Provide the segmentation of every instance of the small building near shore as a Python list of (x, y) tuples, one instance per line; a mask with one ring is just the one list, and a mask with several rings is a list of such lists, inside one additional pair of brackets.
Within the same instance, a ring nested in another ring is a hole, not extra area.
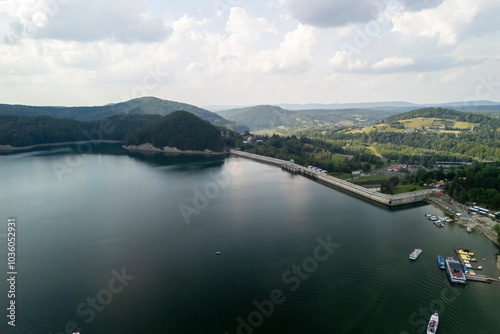
[(399, 172), (400, 171), (404, 170), (409, 166), (406, 164), (395, 164), (397, 165), (392, 165), (388, 167), (387, 166), (387, 171)]

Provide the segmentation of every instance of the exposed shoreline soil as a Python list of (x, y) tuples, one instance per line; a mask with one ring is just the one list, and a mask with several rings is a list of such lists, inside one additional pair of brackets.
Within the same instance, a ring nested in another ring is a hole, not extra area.
[(202, 151), (190, 150), (180, 150), (175, 147), (171, 147), (167, 146), (160, 148), (155, 147), (150, 143), (145, 143), (137, 146), (135, 145), (131, 145), (127, 146), (123, 145), (122, 147), (130, 151), (140, 151), (155, 152), (172, 153), (195, 154), (199, 154), (220, 155), (228, 153), (224, 151), (220, 152), (215, 152), (207, 149)]
[(29, 150), (35, 148), (51, 146), (55, 146), (74, 145), (90, 143), (94, 144), (105, 143), (111, 143), (118, 144), (122, 142), (121, 140), (89, 140), (87, 141), (79, 141), (65, 142), (53, 143), (37, 144), (29, 146), (15, 147), (14, 147), (10, 145), (0, 145), (0, 152), (5, 152), (25, 150)]

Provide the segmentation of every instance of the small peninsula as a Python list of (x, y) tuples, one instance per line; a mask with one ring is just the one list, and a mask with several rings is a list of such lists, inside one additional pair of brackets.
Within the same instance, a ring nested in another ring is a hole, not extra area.
[(225, 142), (222, 133), (223, 131), (210, 123), (186, 111), (176, 111), (160, 119), (155, 121), (146, 127), (132, 132), (126, 135), (123, 141), (123, 147), (130, 150), (145, 150), (150, 151), (173, 152), (200, 153), (212, 153), (223, 152), (225, 149)]

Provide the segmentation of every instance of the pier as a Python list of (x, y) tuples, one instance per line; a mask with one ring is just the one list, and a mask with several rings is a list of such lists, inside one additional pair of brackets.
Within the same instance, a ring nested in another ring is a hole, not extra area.
[(297, 164), (293, 162), (254, 154), (232, 149), (229, 153), (239, 156), (274, 165), (292, 173), (300, 174), (311, 178), (332, 187), (341, 189), (366, 199), (390, 206), (395, 206), (413, 203), (421, 201), (433, 194), (436, 190), (422, 190), (401, 194), (393, 195), (383, 194), (332, 176), (326, 175)]
[[(474, 272), (474, 270), (482, 270), (482, 268), (473, 268), (470, 262), (477, 263), (477, 259), (473, 258), (474, 254), (467, 249), (461, 249), (455, 248), (455, 252), (464, 269), (466, 270), (465, 276), (467, 281), (475, 281), (482, 282), (486, 283), (497, 282), (498, 280), (488, 277), (484, 275), (479, 275)], [(470, 263), (468, 268), (466, 264), (466, 260)]]

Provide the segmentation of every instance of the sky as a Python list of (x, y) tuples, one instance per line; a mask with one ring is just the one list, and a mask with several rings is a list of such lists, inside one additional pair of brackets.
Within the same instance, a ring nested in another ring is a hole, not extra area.
[(143, 96), (150, 96), (202, 106), (215, 105), (246, 105), (292, 103), (332, 103), (398, 101), (418, 103), (436, 103), (484, 100), (500, 101), (500, 2), (494, 0), (184, 0), (0, 0), (0, 103), (61, 106), (101, 105), (124, 101)]

